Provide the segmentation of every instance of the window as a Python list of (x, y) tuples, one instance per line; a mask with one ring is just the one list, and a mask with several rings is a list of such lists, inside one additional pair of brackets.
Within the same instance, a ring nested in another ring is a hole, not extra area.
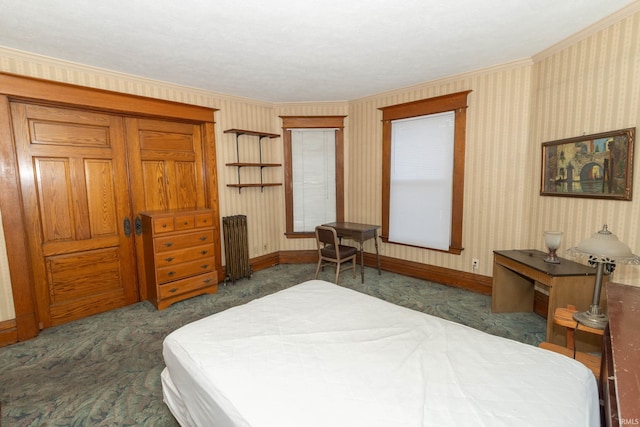
[(462, 232), (464, 177), (464, 163), (467, 97), (469, 91), (382, 108), (383, 113), (383, 212), (382, 241), (433, 249), (459, 254), (462, 250)]
[(286, 233), (287, 237), (314, 237), (315, 226), (324, 223), (343, 220), (344, 205), (343, 152), (343, 126), (344, 116), (281, 116), (283, 123), (284, 158), (285, 166), (285, 187)]

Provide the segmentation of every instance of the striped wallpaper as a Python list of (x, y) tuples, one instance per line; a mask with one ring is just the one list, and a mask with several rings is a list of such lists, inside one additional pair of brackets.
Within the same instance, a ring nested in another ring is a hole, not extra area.
[[(4, 233), (0, 226), (0, 321), (7, 320), (15, 318), (15, 313), (13, 303), (13, 296), (10, 284), (10, 278)], [(2, 216), (0, 211), (0, 222), (1, 224)]]
[[(532, 125), (530, 143), (530, 155), (534, 158), (531, 180), (537, 191), (540, 184), (541, 142), (550, 141), (631, 127), (636, 127), (636, 140), (640, 117), (640, 13), (636, 4), (636, 12), (593, 34), (563, 48), (542, 53), (535, 58), (533, 90)], [(601, 229), (604, 224), (636, 253), (640, 255), (640, 163), (636, 157), (633, 183), (634, 193), (632, 201), (619, 201), (557, 197), (536, 197), (531, 216), (530, 242), (534, 240), (546, 229), (556, 229), (564, 231), (562, 250), (574, 245)], [(640, 266), (619, 265), (613, 275), (613, 280), (640, 286)], [(635, 149), (640, 149), (636, 142)]]
[[(347, 102), (274, 104), (213, 93), (117, 73), (0, 47), (0, 71), (133, 94), (217, 108), (215, 129), (221, 216), (244, 214), (248, 217), (250, 258), (282, 250), (314, 249), (313, 239), (285, 239), (284, 187), (244, 188), (241, 192), (225, 185), (237, 181), (237, 170), (224, 164), (236, 160), (235, 136), (222, 132), (230, 127), (282, 134), (280, 115), (346, 115), (345, 142), (345, 215), (347, 220), (381, 224), (381, 107), (471, 89), (467, 114), (467, 135), (463, 235), (464, 252), (458, 255), (381, 243), (381, 254), (471, 273), (471, 258), (480, 259), (479, 275), (492, 276), (492, 250), (515, 248), (544, 249), (543, 232), (550, 228), (564, 231), (560, 253), (599, 230), (604, 223), (636, 252), (640, 254), (640, 196), (629, 202), (539, 196), (541, 142), (635, 126), (640, 122), (640, 8), (635, 4), (615, 16), (532, 58)], [(13, 317), (7, 268), (0, 251), (0, 321)], [(265, 162), (283, 163), (282, 137), (263, 141), (263, 158)], [(640, 286), (640, 266), (619, 266), (613, 280)], [(257, 156), (256, 143), (241, 138), (241, 156)], [(266, 180), (282, 182), (283, 168), (265, 169)], [(640, 192), (640, 166), (636, 160), (634, 186)], [(373, 252), (373, 242), (366, 242), (366, 249)]]

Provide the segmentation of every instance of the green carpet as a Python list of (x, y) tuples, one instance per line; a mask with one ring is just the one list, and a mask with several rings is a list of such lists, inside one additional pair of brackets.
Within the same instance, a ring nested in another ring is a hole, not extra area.
[[(160, 374), (164, 366), (162, 355), (162, 340), (173, 330), (195, 320), (313, 278), (316, 265), (280, 265), (253, 274), (252, 279), (243, 279), (226, 286), (221, 285), (217, 294), (200, 296), (175, 304), (159, 312), (147, 301), (42, 331), (37, 338), (0, 349), (0, 395), (2, 427), (27, 426), (178, 426), (162, 399)], [(532, 313), (492, 314), (490, 297), (438, 284), (385, 272), (380, 277), (375, 269), (367, 268), (365, 272), (365, 284), (360, 283), (359, 273), (354, 280), (349, 270), (340, 276), (340, 285), (410, 308), (464, 324), (490, 333), (537, 346), (545, 337), (546, 320)], [(333, 281), (333, 269), (327, 268), (318, 278)]]

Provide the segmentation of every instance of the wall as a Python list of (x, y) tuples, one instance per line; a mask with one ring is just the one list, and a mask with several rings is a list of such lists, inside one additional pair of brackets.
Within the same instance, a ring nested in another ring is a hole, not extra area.
[[(534, 159), (527, 183), (539, 190), (541, 162), (540, 143), (578, 136), (632, 127), (636, 127), (636, 140), (640, 129), (640, 13), (636, 4), (636, 12), (620, 19), (602, 30), (585, 38), (581, 34), (535, 56), (532, 122), (529, 156)], [(633, 201), (619, 201), (557, 197), (534, 197), (528, 242), (541, 241), (544, 230), (555, 229), (564, 231), (561, 252), (600, 230), (604, 224), (636, 253), (640, 255), (640, 161), (634, 161)], [(613, 275), (613, 280), (633, 285), (640, 286), (640, 265), (619, 265)], [(636, 141), (635, 149), (640, 150)]]
[(393, 244), (381, 244), (381, 253), (387, 256), (470, 272), (472, 257), (480, 260), (479, 274), (492, 276), (492, 251), (496, 249), (521, 248), (528, 247), (526, 218), (531, 208), (533, 189), (525, 185), (528, 156), (529, 113), (532, 65), (530, 61), (523, 61), (392, 92), (351, 102), (350, 111), (352, 148), (348, 165), (351, 172), (349, 187), (357, 189), (347, 201), (351, 220), (369, 223), (381, 223), (381, 165), (382, 160), (381, 125), (382, 114), (377, 108), (472, 89), (468, 97), (463, 230), (463, 243), (465, 248), (461, 255), (457, 255)]
[[(237, 180), (236, 170), (223, 164), (236, 160), (234, 136), (222, 133), (225, 129), (238, 128), (282, 134), (280, 115), (346, 115), (345, 155), (346, 219), (360, 222), (381, 223), (381, 107), (464, 90), (471, 90), (467, 120), (465, 211), (463, 226), (464, 251), (460, 256), (390, 244), (381, 244), (381, 253), (387, 256), (470, 272), (472, 257), (480, 260), (479, 275), (492, 276), (492, 250), (514, 248), (533, 248), (544, 250), (543, 231), (551, 228), (565, 231), (561, 252), (600, 229), (604, 221), (636, 253), (640, 253), (640, 197), (636, 196), (632, 202), (588, 200), (540, 196), (540, 142), (638, 125), (640, 121), (640, 14), (637, 4), (534, 58), (343, 103), (273, 104), (217, 94), (93, 68), (0, 47), (0, 71), (132, 94), (216, 108), (216, 141), (221, 215), (246, 214), (249, 220), (250, 256), (255, 257), (279, 250), (314, 249), (312, 239), (285, 239), (284, 187), (236, 190), (225, 186)], [(282, 164), (282, 142), (280, 138), (265, 142), (264, 160)], [(615, 280), (640, 286), (640, 267), (622, 267), (615, 274)], [(0, 258), (0, 294), (4, 300), (10, 289), (5, 266)], [(4, 301), (0, 303), (0, 321), (12, 318), (12, 305)], [(269, 180), (283, 181), (282, 167), (266, 171)], [(634, 185), (639, 192), (640, 166), (636, 161)], [(242, 154), (256, 155), (243, 141)], [(373, 251), (372, 242), (367, 242), (366, 250)]]
[[(225, 163), (236, 161), (235, 137), (222, 131), (232, 128), (248, 129), (280, 134), (280, 126), (272, 104), (206, 92), (191, 88), (143, 79), (137, 77), (84, 66), (41, 56), (0, 47), (0, 71), (5, 72), (101, 89), (215, 108), (220, 110), (214, 115), (219, 188), (220, 214), (224, 216), (242, 213), (248, 215), (251, 238), (250, 257), (278, 251), (283, 230), (284, 193), (281, 187), (267, 188), (261, 193), (259, 189), (244, 189), (240, 195), (236, 189), (227, 188), (226, 184), (237, 182), (236, 168), (226, 167)], [(10, 282), (7, 269), (0, 256), (0, 322), (14, 317)], [(270, 143), (264, 143), (264, 161), (282, 162), (282, 146), (279, 138)], [(241, 139), (241, 155), (253, 156), (257, 162), (257, 144), (253, 141)], [(278, 168), (266, 173), (273, 173), (273, 180), (281, 182), (283, 172)], [(4, 235), (0, 227), (0, 243), (4, 251)]]
[[(517, 62), (353, 101), (349, 109), (351, 123), (350, 188), (357, 189), (347, 201), (351, 220), (372, 223), (381, 223), (381, 142), (381, 114), (377, 108), (464, 90), (472, 90), (468, 104), (463, 236), (464, 251), (460, 256), (384, 243), (380, 246), (383, 255), (464, 271), (471, 271), (471, 258), (480, 259), (479, 274), (492, 276), (492, 250), (515, 248), (530, 248), (544, 250), (544, 230), (562, 230), (564, 234), (559, 253), (567, 257), (565, 251), (602, 228), (603, 223), (635, 252), (640, 255), (640, 196), (629, 202), (540, 196), (541, 142), (637, 126), (640, 121), (640, 1), (527, 61)], [(619, 265), (611, 279), (640, 287), (640, 266)], [(640, 163), (636, 161), (634, 167), (634, 187), (640, 192)]]
[[(13, 297), (9, 272), (4, 233), (2, 227), (0, 227), (0, 322), (6, 320), (15, 318), (15, 314), (13, 302)], [(2, 223), (2, 216), (0, 211), (0, 226)]]

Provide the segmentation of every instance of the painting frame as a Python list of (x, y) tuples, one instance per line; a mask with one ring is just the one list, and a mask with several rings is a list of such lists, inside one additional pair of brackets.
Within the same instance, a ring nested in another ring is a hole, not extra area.
[(632, 200), (633, 165), (635, 134), (635, 127), (547, 142), (542, 143), (541, 196), (554, 196), (621, 200), (628, 201)]

